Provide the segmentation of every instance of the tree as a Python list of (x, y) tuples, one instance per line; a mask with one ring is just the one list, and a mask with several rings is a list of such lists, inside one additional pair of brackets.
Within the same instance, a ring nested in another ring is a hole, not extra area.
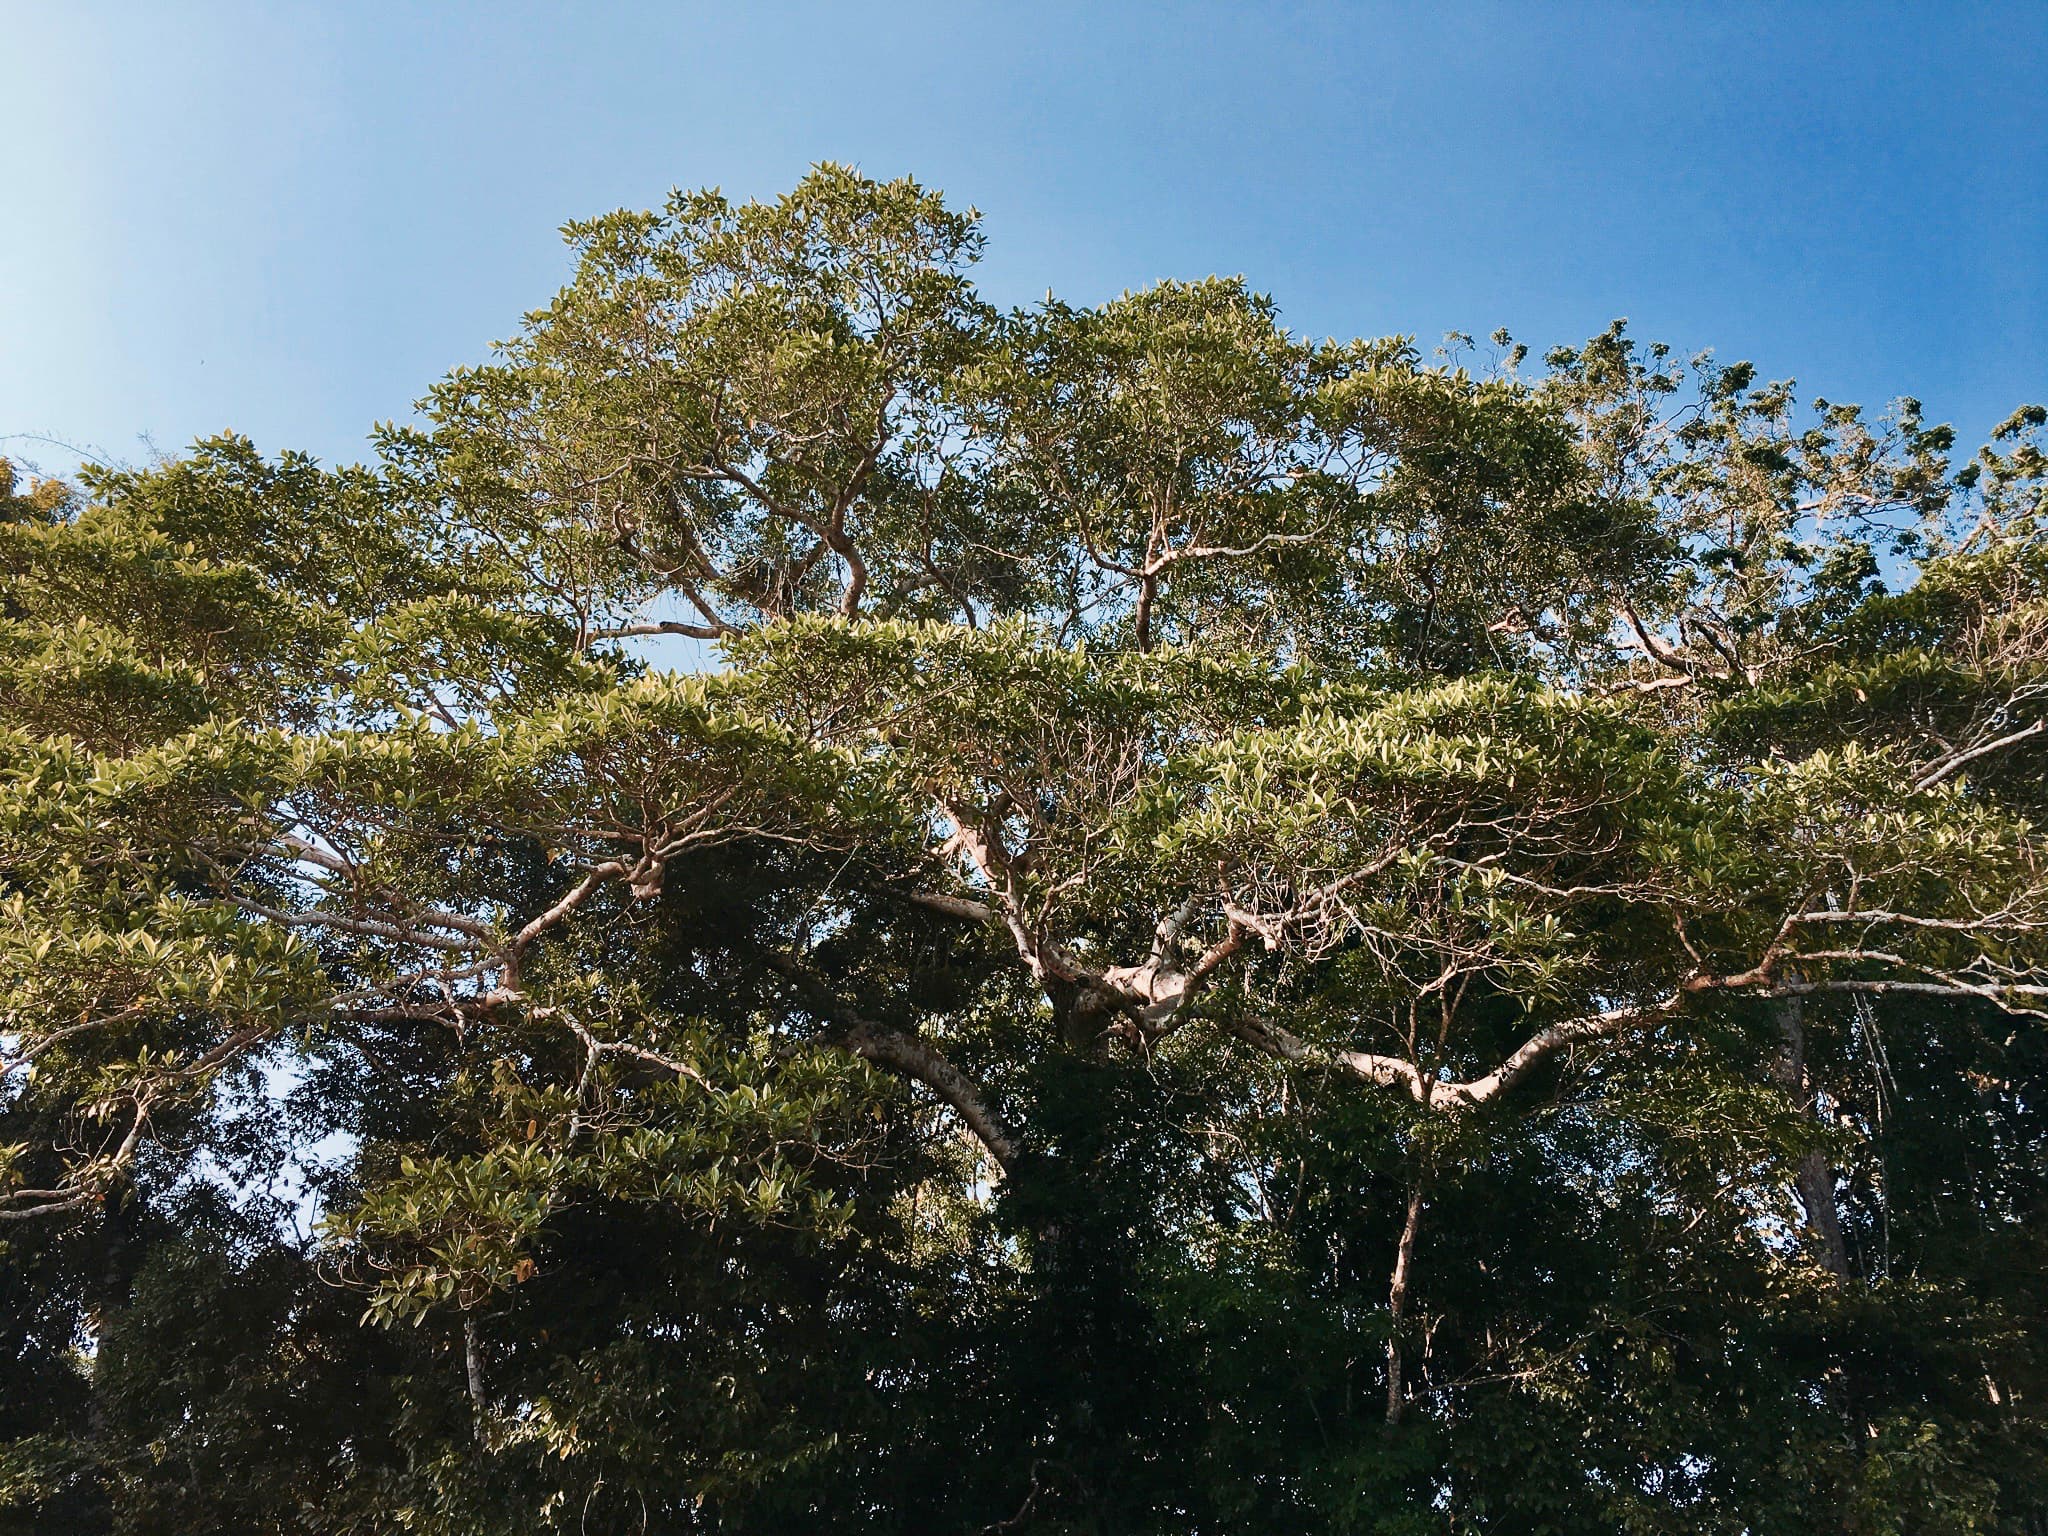
[[(924, 189), (823, 166), (773, 206), (699, 193), (570, 227), (575, 277), (487, 367), (452, 374), (368, 466), (332, 471), (225, 437), (168, 464), (8, 496), (0, 541), (4, 1034), (0, 1201), (10, 1373), (0, 1517), (101, 1529), (646, 1529), (2029, 1531), (2046, 1511), (2038, 1291), (2048, 957), (2040, 757), (2048, 679), (2043, 410), (2021, 410), (1969, 464), (1909, 400), (1882, 420), (1610, 331), (1533, 369), (1514, 343), (1305, 342), (1236, 279), (1001, 314), (973, 290), (979, 225)], [(666, 672), (651, 645), (715, 646), (715, 663)]]

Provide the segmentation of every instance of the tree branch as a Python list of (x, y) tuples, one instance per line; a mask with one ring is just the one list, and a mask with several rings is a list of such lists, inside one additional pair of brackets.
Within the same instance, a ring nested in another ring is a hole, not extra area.
[(1012, 1174), (1025, 1155), (1021, 1140), (987, 1104), (981, 1087), (949, 1061), (935, 1045), (915, 1034), (868, 1019), (847, 1008), (821, 981), (787, 957), (762, 948), (755, 953), (762, 962), (794, 986), (812, 1011), (831, 1021), (835, 1028), (825, 1037), (827, 1043), (924, 1085), (954, 1110), (1007, 1175)]
[(1913, 787), (1916, 792), (1929, 789), (1972, 761), (2026, 740), (2048, 730), (2048, 719), (2037, 721), (2032, 725), (1948, 758), (1920, 778)]

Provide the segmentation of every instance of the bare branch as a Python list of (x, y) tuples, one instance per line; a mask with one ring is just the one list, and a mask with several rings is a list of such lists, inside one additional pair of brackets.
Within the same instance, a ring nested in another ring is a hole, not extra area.
[(2043, 719), (2029, 726), (1950, 757), (1922, 776), (1913, 786), (1916, 792), (1926, 790), (1936, 785), (1969, 763), (2048, 731), (2048, 719)]
[(1013, 1173), (1024, 1156), (1022, 1141), (987, 1104), (982, 1088), (952, 1064), (935, 1045), (916, 1034), (876, 1022), (847, 1008), (820, 980), (786, 956), (765, 949), (756, 952), (764, 964), (795, 986), (809, 1009), (835, 1024), (825, 1042), (924, 1085), (951, 1107), (1007, 1174)]
[(670, 620), (637, 622), (590, 631), (586, 638), (592, 641), (666, 635), (679, 636), (709, 641), (719, 639), (732, 632), (730, 626), (713, 627), (709, 625)]

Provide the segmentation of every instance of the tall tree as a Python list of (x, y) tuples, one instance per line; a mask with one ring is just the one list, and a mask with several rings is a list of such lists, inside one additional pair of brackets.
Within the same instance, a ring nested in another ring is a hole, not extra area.
[(952, 1529), (1028, 1531), (2037, 1531), (2048, 1506), (2041, 1361), (2048, 905), (2039, 747), (2048, 739), (2048, 412), (2019, 411), (1968, 464), (1910, 400), (1881, 419), (1610, 331), (1533, 366), (1514, 342), (1304, 341), (1236, 279), (998, 313), (972, 287), (979, 223), (923, 188), (826, 166), (768, 206), (697, 193), (570, 227), (575, 276), (486, 367), (451, 374), (368, 466), (335, 471), (223, 437), (163, 466), (5, 491), (0, 540), (0, 1267), (0, 1523), (112, 1530)]

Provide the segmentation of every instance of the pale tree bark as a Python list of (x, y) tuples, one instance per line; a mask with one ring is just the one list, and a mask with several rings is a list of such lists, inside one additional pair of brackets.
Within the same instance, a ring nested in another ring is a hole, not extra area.
[(870, 1063), (922, 1084), (954, 1111), (1007, 1176), (1014, 1173), (1025, 1152), (1017, 1137), (987, 1105), (978, 1085), (952, 1064), (940, 1051), (922, 1038), (865, 1020), (855, 1020), (834, 1037), (835, 1044)]
[(924, 1086), (951, 1108), (1006, 1175), (1013, 1175), (1026, 1155), (1022, 1139), (992, 1108), (979, 1084), (956, 1066), (933, 1043), (911, 1031), (894, 1028), (857, 1013), (843, 1004), (821, 980), (786, 956), (766, 949), (756, 951), (758, 958), (795, 988), (806, 1008), (833, 1026), (821, 1041)]
[[(1835, 1199), (1835, 1169), (1818, 1149), (1806, 1152), (1794, 1165), (1794, 1185), (1823, 1266), (1839, 1279), (1846, 1280), (1850, 1274), (1845, 1243)], [(1817, 1102), (1806, 1060), (1803, 999), (1795, 996), (1778, 999), (1777, 1014), (1783, 1043), (1775, 1075), (1802, 1113), (1812, 1114)]]
[(467, 1391), (471, 1402), (476, 1439), (483, 1441), (488, 1439), (489, 1419), (482, 1346), (474, 1317), (465, 1317), (463, 1324), (464, 1358)]
[(1415, 1250), (1425, 1201), (1426, 1179), (1419, 1171), (1410, 1190), (1390, 1281), (1389, 1298), (1389, 1333), (1386, 1347), (1387, 1381), (1386, 1421), (1389, 1426), (1399, 1424), (1405, 1408), (1404, 1372), (1405, 1362), (1401, 1332), (1405, 1321)]

